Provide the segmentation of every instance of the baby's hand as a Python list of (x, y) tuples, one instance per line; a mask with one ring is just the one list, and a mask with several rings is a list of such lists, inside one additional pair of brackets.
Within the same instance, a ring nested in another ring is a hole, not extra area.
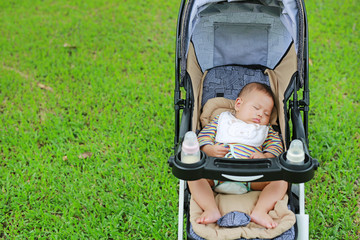
[(267, 152), (266, 153), (257, 152), (253, 153), (250, 157), (252, 159), (257, 159), (268, 158), (272, 158), (276, 157), (272, 154)]
[(249, 157), (252, 159), (259, 159), (266, 158), (265, 154), (264, 154), (260, 152), (256, 152), (254, 153)]
[(209, 156), (216, 157), (225, 157), (225, 155), (229, 152), (228, 149), (222, 146), (218, 145), (205, 145), (200, 149), (204, 152)]

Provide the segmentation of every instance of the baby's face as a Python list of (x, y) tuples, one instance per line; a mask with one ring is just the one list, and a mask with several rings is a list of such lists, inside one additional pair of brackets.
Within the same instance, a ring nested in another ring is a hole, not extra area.
[(255, 90), (252, 91), (245, 96), (240, 98), (237, 98), (235, 104), (235, 112), (236, 110), (235, 117), (247, 123), (254, 124), (266, 125), (269, 123), (272, 110), (274, 104), (272, 98), (262, 92)]

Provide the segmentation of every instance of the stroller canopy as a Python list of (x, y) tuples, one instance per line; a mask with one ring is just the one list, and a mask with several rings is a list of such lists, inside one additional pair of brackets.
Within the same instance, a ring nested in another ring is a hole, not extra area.
[(299, 41), (304, 37), (300, 33), (302, 19), (299, 13), (299, 0), (263, 0), (255, 1), (233, 0), (224, 1), (214, 0), (189, 0), (183, 21), (181, 47), (181, 72), (184, 73), (186, 69), (186, 56), (188, 52), (190, 40), (193, 43), (200, 67), (203, 72), (214, 67), (225, 65), (260, 65), (274, 70), (293, 42), (298, 53), (303, 51), (303, 42)]

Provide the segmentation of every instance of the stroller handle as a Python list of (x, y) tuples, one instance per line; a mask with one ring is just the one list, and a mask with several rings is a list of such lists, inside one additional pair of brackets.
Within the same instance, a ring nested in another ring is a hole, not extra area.
[(202, 151), (200, 161), (192, 164), (185, 164), (180, 161), (180, 153), (170, 157), (168, 161), (173, 173), (177, 178), (185, 180), (197, 180), (203, 178), (220, 180), (225, 181), (242, 181), (247, 182), (252, 181), (257, 182), (283, 180), (292, 183), (303, 183), (311, 180), (314, 175), (314, 171), (318, 168), (319, 164), (317, 160), (312, 158), (306, 153), (304, 164), (300, 165), (295, 165), (291, 164), (286, 161), (286, 152), (283, 153), (275, 158), (253, 159), (218, 158), (208, 156)]

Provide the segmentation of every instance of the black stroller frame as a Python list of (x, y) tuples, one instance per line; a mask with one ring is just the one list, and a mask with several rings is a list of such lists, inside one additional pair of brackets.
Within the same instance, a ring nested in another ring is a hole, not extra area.
[[(297, 239), (308, 239), (308, 217), (305, 213), (304, 183), (312, 179), (319, 164), (317, 160), (311, 157), (308, 147), (308, 117), (310, 97), (309, 91), (308, 50), (308, 30), (304, 0), (295, 0), (299, 10), (298, 18), (299, 26), (299, 37), (300, 41), (297, 54), (297, 70), (293, 75), (284, 93), (284, 107), (285, 131), (283, 135), (285, 148), (289, 148), (291, 140), (299, 139), (303, 142), (305, 153), (305, 163), (301, 165), (291, 165), (286, 160), (286, 151), (276, 158), (260, 159), (232, 159), (211, 157), (202, 152), (200, 161), (193, 164), (183, 164), (180, 158), (181, 146), (185, 133), (194, 129), (192, 122), (194, 106), (194, 95), (190, 76), (184, 67), (184, 59), (186, 55), (186, 44), (184, 44), (183, 35), (188, 24), (186, 17), (189, 13), (187, 12), (197, 0), (182, 0), (180, 6), (177, 25), (176, 38), (175, 67), (175, 89), (174, 94), (175, 122), (174, 155), (170, 157), (168, 161), (174, 175), (180, 179), (179, 202), (179, 239), (183, 239), (183, 209), (188, 207), (188, 192), (185, 181), (203, 178), (222, 180), (245, 181), (267, 181), (284, 180), (293, 184), (289, 191), (296, 198), (295, 203), (298, 233)], [(184, 99), (181, 95), (181, 87), (187, 92)], [(247, 1), (261, 4), (262, 1)], [(302, 89), (302, 96), (298, 93)]]

